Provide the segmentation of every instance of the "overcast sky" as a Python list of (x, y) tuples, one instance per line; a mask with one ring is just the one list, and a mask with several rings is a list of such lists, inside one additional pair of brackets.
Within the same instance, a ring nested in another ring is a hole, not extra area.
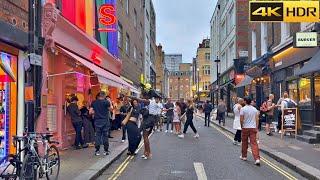
[(153, 0), (154, 5), (156, 13), (157, 29), (157, 44), (161, 43), (166, 54), (167, 53), (181, 53), (183, 56), (183, 62), (191, 62), (192, 58), (196, 56), (196, 50), (199, 44), (203, 38), (210, 37), (210, 20), (213, 13), (216, 2), (216, 0)]

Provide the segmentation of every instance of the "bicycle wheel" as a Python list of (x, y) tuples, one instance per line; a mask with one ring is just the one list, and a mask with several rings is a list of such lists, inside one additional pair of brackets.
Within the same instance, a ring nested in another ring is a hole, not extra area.
[(48, 180), (57, 180), (59, 175), (60, 167), (60, 158), (58, 149), (55, 145), (51, 145), (49, 149), (47, 150), (47, 154), (48, 170), (47, 168), (46, 176)]
[(36, 157), (31, 155), (32, 154), (27, 154), (24, 158), (24, 160), (22, 164), (20, 176), (20, 179), (25, 180), (32, 180), (37, 179), (38, 175), (37, 167), (38, 165), (38, 161)]

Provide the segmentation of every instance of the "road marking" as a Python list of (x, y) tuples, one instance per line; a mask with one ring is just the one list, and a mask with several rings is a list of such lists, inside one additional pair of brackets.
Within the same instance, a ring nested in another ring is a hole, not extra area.
[(299, 146), (289, 145), (288, 147), (295, 150), (302, 150), (302, 148), (298, 147)]
[[(286, 171), (282, 169), (282, 168), (271, 162), (265, 158), (261, 156), (259, 157), (262, 159), (259, 159), (270, 167), (278, 172), (288, 179), (291, 180), (298, 180), (298, 179)], [(214, 123), (211, 122), (212, 126), (213, 125), (212, 127), (224, 135), (229, 139), (233, 141), (233, 137), (232, 137), (228, 134), (232, 134), (230, 133), (227, 134), (223, 129), (222, 131), (222, 128)], [(249, 148), (248, 153), (249, 151), (252, 155), (252, 152)], [(202, 119), (203, 121), (203, 118)]]
[(198, 162), (194, 162), (194, 166), (198, 179), (199, 180), (207, 180), (207, 178), (203, 164), (203, 163)]
[[(109, 180), (116, 180), (124, 171), (135, 156), (128, 156), (119, 166), (116, 170), (108, 179)], [(136, 153), (140, 151), (140, 150), (143, 146), (144, 144), (143, 140), (142, 140), (139, 145), (138, 150), (137, 148)], [(153, 132), (149, 135), (149, 140), (150, 138), (153, 134)]]

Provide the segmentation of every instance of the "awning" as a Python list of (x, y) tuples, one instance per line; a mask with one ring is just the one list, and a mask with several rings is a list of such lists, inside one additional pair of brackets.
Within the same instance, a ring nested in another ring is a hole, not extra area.
[(9, 55), (5, 53), (0, 53), (0, 66), (3, 71), (4, 71), (6, 75), (5, 76), (7, 77), (2, 78), (2, 77), (0, 78), (2, 82), (3, 81), (8, 82), (12, 82), (16, 81), (16, 79), (12, 70), (9, 63), (10, 61)]
[(297, 76), (306, 74), (313, 73), (319, 71), (320, 71), (320, 48), (317, 53), (309, 60), (309, 62), (304, 65), (301, 69), (296, 71), (295, 75)]
[(242, 86), (250, 85), (253, 79), (251, 76), (245, 75), (244, 79), (237, 85), (236, 86), (235, 88), (244, 87)]
[(91, 70), (96, 74), (100, 83), (115, 87), (122, 88), (127, 88), (129, 89), (133, 87), (130, 85), (118, 76), (115, 75), (103, 69), (98, 66), (79, 56), (67, 50), (60, 47), (58, 48), (64, 53), (68, 55), (78, 61)]
[(258, 58), (252, 61), (252, 64), (257, 65), (265, 65), (268, 61), (271, 56), (272, 58), (273, 53), (272, 52), (268, 52)]

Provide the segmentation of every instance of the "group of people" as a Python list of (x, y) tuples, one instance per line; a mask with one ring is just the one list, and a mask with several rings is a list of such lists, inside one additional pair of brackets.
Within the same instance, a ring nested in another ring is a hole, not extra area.
[[(242, 145), (242, 154), (240, 158), (243, 160), (247, 160), (247, 154), (248, 143), (249, 141), (252, 149), (252, 153), (254, 157), (256, 165), (260, 165), (260, 160), (258, 144), (259, 144), (259, 138), (258, 131), (261, 130), (261, 122), (263, 118), (266, 123), (266, 134), (270, 136), (272, 135), (271, 130), (271, 125), (274, 120), (278, 120), (278, 127), (274, 128), (281, 133), (282, 119), (282, 111), (286, 108), (294, 108), (297, 104), (293, 100), (289, 98), (288, 92), (284, 92), (283, 97), (279, 99), (277, 103), (274, 103), (274, 95), (270, 94), (268, 98), (265, 102), (263, 102), (260, 108), (257, 107), (255, 101), (252, 101), (250, 97), (240, 98), (237, 99), (237, 103), (233, 106), (234, 118), (233, 129), (237, 130), (234, 139), (234, 145)], [(277, 117), (275, 115), (277, 110)]]

